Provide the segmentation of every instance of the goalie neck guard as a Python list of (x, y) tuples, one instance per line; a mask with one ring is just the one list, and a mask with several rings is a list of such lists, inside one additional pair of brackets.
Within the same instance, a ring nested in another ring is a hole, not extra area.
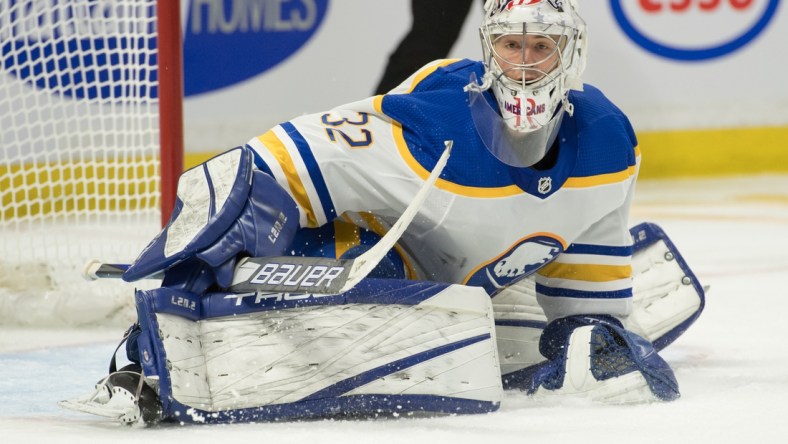
[[(586, 50), (586, 24), (579, 15), (575, 0), (488, 0), (485, 4), (485, 18), (480, 28), (485, 74), (480, 83), (473, 76), (468, 86), (470, 108), (475, 127), (486, 147), (498, 160), (515, 167), (529, 167), (544, 157), (556, 138), (564, 111), (571, 115), (573, 110), (567, 98), (570, 89), (582, 89), (581, 76), (585, 66)], [(482, 93), (491, 89), (498, 109), (494, 109)]]

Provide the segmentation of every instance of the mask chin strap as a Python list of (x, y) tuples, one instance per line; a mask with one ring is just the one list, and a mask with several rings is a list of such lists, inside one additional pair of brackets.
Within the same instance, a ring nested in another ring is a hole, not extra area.
[(463, 89), (464, 92), (472, 92), (481, 93), (491, 88), (494, 79), (494, 75), (487, 69), (484, 75), (483, 75), (481, 84), (478, 83), (475, 74), (471, 75), (470, 83), (466, 85)]
[(573, 105), (568, 99), (568, 94), (567, 94), (563, 97), (562, 101), (562, 105), (560, 109), (559, 107), (559, 113), (562, 110), (567, 113), (570, 117), (573, 117), (574, 110), (574, 106)]

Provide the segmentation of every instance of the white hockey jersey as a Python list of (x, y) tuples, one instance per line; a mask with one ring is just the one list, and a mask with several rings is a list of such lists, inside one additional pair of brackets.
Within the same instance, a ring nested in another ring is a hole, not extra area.
[(363, 227), (382, 234), (404, 211), (443, 151), (445, 139), (455, 141), (448, 164), (419, 214), (402, 237), (397, 248), (405, 260), (411, 278), (482, 286), (490, 294), (534, 273), (539, 300), (549, 319), (575, 314), (628, 314), (631, 297), (631, 239), (628, 229), (628, 215), (640, 157), (634, 132), (626, 116), (595, 88), (587, 84), (583, 92), (571, 91), (569, 99), (574, 106), (573, 116), (565, 115), (560, 130), (556, 162), (544, 168), (514, 168), (500, 162), (485, 148), (474, 128), (464, 88), (473, 74), (480, 79), (484, 71), (481, 63), (468, 60), (440, 60), (424, 67), (391, 93), (340, 106), (326, 112), (302, 116), (277, 126), (247, 143), (258, 154), (257, 166), (272, 175), (282, 187), (290, 192), (300, 208), (300, 227), (320, 227), (332, 222), (350, 222), (336, 225), (336, 257), (359, 240), (358, 231), (346, 227)]

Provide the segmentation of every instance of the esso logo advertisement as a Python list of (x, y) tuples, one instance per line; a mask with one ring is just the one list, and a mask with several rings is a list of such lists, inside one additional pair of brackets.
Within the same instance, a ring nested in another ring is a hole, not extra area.
[(325, 18), (330, 0), (284, 0), (272, 1), (250, 0), (191, 0), (187, 11), (184, 38), (184, 95), (189, 96), (209, 92), (235, 84), (258, 75), (272, 68), (298, 52), (315, 33)]
[(610, 0), (611, 8), (616, 21), (628, 37), (635, 43), (647, 51), (657, 56), (684, 61), (700, 61), (727, 55), (747, 45), (760, 34), (772, 20), (779, 5), (780, 0)]

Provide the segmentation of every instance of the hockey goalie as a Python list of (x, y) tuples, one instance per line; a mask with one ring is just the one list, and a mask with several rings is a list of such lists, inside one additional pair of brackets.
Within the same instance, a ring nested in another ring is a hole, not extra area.
[(182, 174), (176, 207), (169, 224), (122, 274), (127, 282), (157, 276), (162, 287), (135, 293), (138, 321), (126, 334), (126, 355), (130, 363), (119, 370), (115, 364), (90, 394), (61, 403), (66, 407), (130, 423), (167, 421), (213, 423), (389, 414), (471, 414), (497, 410), (504, 388), (523, 390), (529, 397), (583, 397), (605, 403), (638, 403), (678, 399), (679, 386), (669, 364), (657, 354), (694, 323), (704, 307), (704, 291), (672, 242), (657, 225), (645, 223), (630, 229), (628, 216), (641, 156), (629, 119), (597, 89), (581, 81), (586, 55), (586, 28), (574, 0), (487, 1), (480, 31), (484, 60), (441, 60), (428, 64), (387, 94), (295, 118)]

